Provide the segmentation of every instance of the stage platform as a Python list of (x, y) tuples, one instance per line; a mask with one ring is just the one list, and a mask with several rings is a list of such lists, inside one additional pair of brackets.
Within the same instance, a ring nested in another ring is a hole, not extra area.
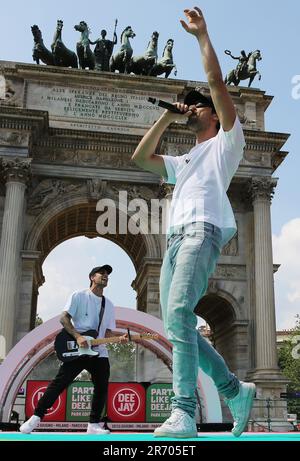
[(195, 442), (199, 443), (204, 442), (286, 442), (300, 442), (300, 432), (272, 433), (263, 433), (247, 432), (236, 438), (229, 432), (215, 432), (199, 433), (197, 438), (182, 439), (174, 438), (154, 437), (152, 433), (118, 433), (114, 432), (107, 435), (90, 435), (85, 433), (57, 432), (34, 432), (31, 434), (23, 434), (19, 432), (0, 432), (0, 442), (43, 442), (68, 442), (72, 441), (77, 442), (92, 442), (92, 441), (109, 443), (112, 442), (148, 442), (160, 444), (163, 442)]

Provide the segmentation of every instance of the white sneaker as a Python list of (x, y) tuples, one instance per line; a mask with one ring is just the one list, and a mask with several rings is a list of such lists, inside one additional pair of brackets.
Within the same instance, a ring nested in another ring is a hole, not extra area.
[(171, 416), (159, 427), (155, 429), (154, 434), (155, 437), (163, 437), (186, 438), (192, 438), (197, 437), (197, 429), (196, 425), (195, 420), (184, 411), (181, 409), (177, 408), (172, 411)]
[(234, 426), (232, 430), (233, 435), (237, 437), (244, 431), (249, 419), (253, 403), (256, 388), (254, 383), (247, 383), (241, 382), (239, 392), (233, 399), (224, 399), (230, 410), (234, 420)]
[(103, 435), (110, 434), (110, 431), (105, 429), (98, 423), (88, 423), (87, 429), (87, 433), (90, 434), (94, 434)]
[(33, 415), (25, 422), (21, 425), (19, 429), (22, 433), (28, 434), (30, 433), (37, 427), (41, 420), (41, 418), (35, 415)]

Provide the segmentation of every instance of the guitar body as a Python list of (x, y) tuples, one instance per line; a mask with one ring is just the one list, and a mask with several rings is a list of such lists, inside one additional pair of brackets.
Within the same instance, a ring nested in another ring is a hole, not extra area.
[(69, 334), (64, 328), (58, 334), (55, 339), (54, 346), (55, 351), (59, 360), (63, 362), (67, 362), (72, 361), (82, 356), (98, 356), (98, 352), (95, 352), (91, 347), (90, 342), (97, 337), (98, 334), (96, 330), (89, 330), (81, 334), (86, 338), (89, 345), (90, 346), (85, 348), (81, 347), (79, 348), (77, 343), (74, 337)]
[[(89, 330), (80, 334), (87, 340), (88, 347), (79, 347), (74, 337), (69, 334), (64, 328), (57, 335), (55, 339), (54, 346), (55, 351), (59, 360), (63, 362), (68, 362), (76, 359), (82, 356), (99, 356), (98, 352), (94, 351), (92, 347), (102, 344), (113, 343), (120, 343), (120, 336), (105, 338), (97, 338), (98, 334), (97, 330)], [(151, 339), (157, 339), (158, 335), (149, 333), (143, 333), (145, 334), (130, 335), (129, 339), (132, 341), (136, 341), (142, 339), (150, 340)]]

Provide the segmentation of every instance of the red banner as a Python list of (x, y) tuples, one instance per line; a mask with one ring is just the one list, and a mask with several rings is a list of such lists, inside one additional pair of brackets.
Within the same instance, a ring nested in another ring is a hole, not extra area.
[(144, 422), (145, 418), (146, 396), (144, 387), (140, 384), (118, 383), (110, 383), (108, 391), (107, 414), (110, 421), (117, 422)]
[[(50, 381), (27, 381), (25, 413), (27, 418), (31, 417), (37, 404), (39, 400), (43, 395)], [(51, 421), (65, 421), (66, 403), (66, 390), (64, 390), (57, 399), (54, 403), (52, 407), (48, 410), (43, 420), (44, 422)]]
[[(145, 422), (146, 406), (146, 393), (144, 388), (141, 384), (135, 383), (109, 383), (108, 390), (107, 413), (108, 419), (112, 422)], [(25, 413), (28, 419), (33, 414), (39, 400), (44, 393), (50, 381), (27, 381)], [(67, 401), (67, 389), (60, 395), (51, 408), (47, 412), (42, 422), (60, 422), (65, 421)]]

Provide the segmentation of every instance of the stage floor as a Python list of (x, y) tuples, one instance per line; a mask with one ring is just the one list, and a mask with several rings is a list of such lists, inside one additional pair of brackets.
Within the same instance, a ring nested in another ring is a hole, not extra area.
[(181, 439), (158, 437), (154, 437), (152, 433), (120, 433), (114, 432), (108, 435), (89, 435), (85, 433), (57, 432), (34, 432), (31, 434), (23, 434), (19, 432), (0, 432), (0, 442), (12, 442), (37, 441), (41, 442), (45, 441), (49, 442), (52, 441), (67, 442), (74, 441), (78, 442), (97, 441), (102, 441), (106, 443), (113, 442), (151, 442), (157, 443), (174, 441), (178, 442), (182, 441), (197, 442), (254, 442), (275, 442), (282, 441), (287, 442), (289, 441), (300, 442), (300, 432), (274, 433), (253, 433), (247, 432), (237, 438), (228, 432), (218, 432), (198, 433), (198, 438)]

